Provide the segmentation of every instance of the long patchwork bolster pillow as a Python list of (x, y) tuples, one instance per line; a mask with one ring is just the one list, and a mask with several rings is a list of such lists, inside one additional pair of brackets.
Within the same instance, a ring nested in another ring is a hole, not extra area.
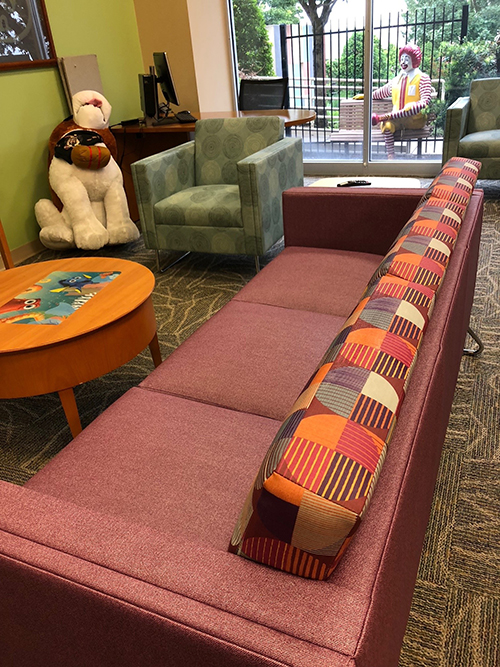
[(359, 525), (371, 499), (404, 398), (418, 349), (432, 313), (436, 294), (443, 280), (481, 165), (470, 159), (451, 158), (435, 179), (370, 281), (363, 296), (324, 356), (317, 370), (296, 401), (268, 450), (239, 517), (229, 547), (230, 551), (266, 565), (304, 577), (325, 581), (331, 575)]

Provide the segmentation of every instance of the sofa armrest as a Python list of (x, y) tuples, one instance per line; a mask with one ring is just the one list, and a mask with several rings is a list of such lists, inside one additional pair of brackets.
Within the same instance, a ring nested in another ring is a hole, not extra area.
[(142, 230), (147, 247), (154, 248), (158, 247), (154, 217), (154, 208), (155, 204), (177, 192), (195, 186), (194, 140), (140, 160), (132, 164), (131, 168)]
[(465, 136), (469, 117), (470, 101), (470, 97), (460, 97), (448, 108), (446, 114), (442, 163), (444, 164), (452, 157), (459, 155), (459, 142)]
[(243, 225), (245, 232), (245, 249), (248, 254), (261, 255), (283, 235), (282, 208), (282, 192), (290, 187), (303, 185), (302, 139), (285, 138), (251, 155), (237, 163), (238, 181), (240, 191)]
[(324, 248), (371, 253), (384, 255), (390, 247), (396, 236), (415, 210), (426, 189), (407, 189), (371, 188), (351, 190), (340, 188), (303, 187), (291, 189), (283, 193), (283, 206), (285, 245)]

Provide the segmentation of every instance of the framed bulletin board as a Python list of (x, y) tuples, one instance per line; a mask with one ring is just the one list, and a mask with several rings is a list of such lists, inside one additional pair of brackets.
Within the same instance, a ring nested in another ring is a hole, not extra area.
[(56, 56), (44, 0), (0, 0), (0, 70), (6, 70), (49, 66), (57, 65)]

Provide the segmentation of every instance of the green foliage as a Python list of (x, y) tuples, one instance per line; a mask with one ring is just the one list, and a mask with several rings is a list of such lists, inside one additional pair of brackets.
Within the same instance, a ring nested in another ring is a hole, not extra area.
[(500, 31), (500, 4), (496, 2), (477, 11), (472, 12), (469, 17), (468, 38), (472, 40), (493, 40)]
[(259, 7), (262, 9), (266, 25), (286, 25), (299, 23), (299, 19), (301, 11), (299, 4), (293, 0), (258, 0)]
[(249, 76), (270, 76), (274, 75), (272, 52), (272, 47), (267, 32), (262, 11), (259, 6), (257, 0), (233, 0), (234, 24), (238, 58), (238, 67), (240, 72)]
[(422, 17), (420, 10), (427, 8), (436, 8), (436, 16), (442, 15), (443, 7), (448, 15), (453, 7), (460, 8), (461, 4), (469, 4), (469, 19), (467, 36), (471, 40), (481, 39), (484, 40), (493, 40), (500, 30), (500, 5), (498, 0), (474, 0), (459, 2), (452, 0), (407, 0), (407, 9), (410, 14), (414, 14), (415, 10), (419, 10), (420, 19)]
[(427, 113), (433, 118), (433, 122), (436, 132), (436, 136), (443, 136), (446, 116), (446, 112), (449, 105), (446, 101), (435, 98), (432, 98), (427, 109)]
[[(326, 66), (327, 75), (333, 79), (341, 78), (356, 79), (362, 81), (364, 74), (363, 60), (364, 54), (364, 33), (360, 31), (351, 35), (343, 50), (340, 60), (327, 61)], [(397, 55), (395, 45), (389, 44), (389, 51), (383, 48), (379, 39), (374, 36), (373, 49), (373, 80), (377, 85), (382, 84), (394, 76), (394, 63), (397, 63)]]
[(445, 99), (448, 106), (461, 96), (468, 95), (471, 81), (474, 79), (495, 76), (496, 72), (496, 46), (494, 42), (478, 40), (472, 41), (464, 40), (463, 44), (447, 42), (441, 44), (442, 63), (445, 82)]

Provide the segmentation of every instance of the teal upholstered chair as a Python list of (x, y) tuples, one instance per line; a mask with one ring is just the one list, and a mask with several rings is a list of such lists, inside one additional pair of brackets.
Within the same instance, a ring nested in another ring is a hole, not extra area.
[(500, 179), (500, 78), (474, 80), (471, 84), (470, 97), (461, 97), (447, 109), (443, 150), (443, 164), (450, 158), (454, 156), (473, 158), (482, 163), (480, 178), (491, 179)]
[(156, 250), (193, 251), (227, 254), (240, 254), (254, 256), (259, 269), (259, 259), (283, 234), (281, 195), (283, 191), (291, 187), (303, 184), (303, 164), (301, 139), (284, 138), (284, 122), (279, 117), (264, 116), (228, 119), (213, 119), (201, 120), (196, 123), (194, 140), (131, 164), (145, 246)]

